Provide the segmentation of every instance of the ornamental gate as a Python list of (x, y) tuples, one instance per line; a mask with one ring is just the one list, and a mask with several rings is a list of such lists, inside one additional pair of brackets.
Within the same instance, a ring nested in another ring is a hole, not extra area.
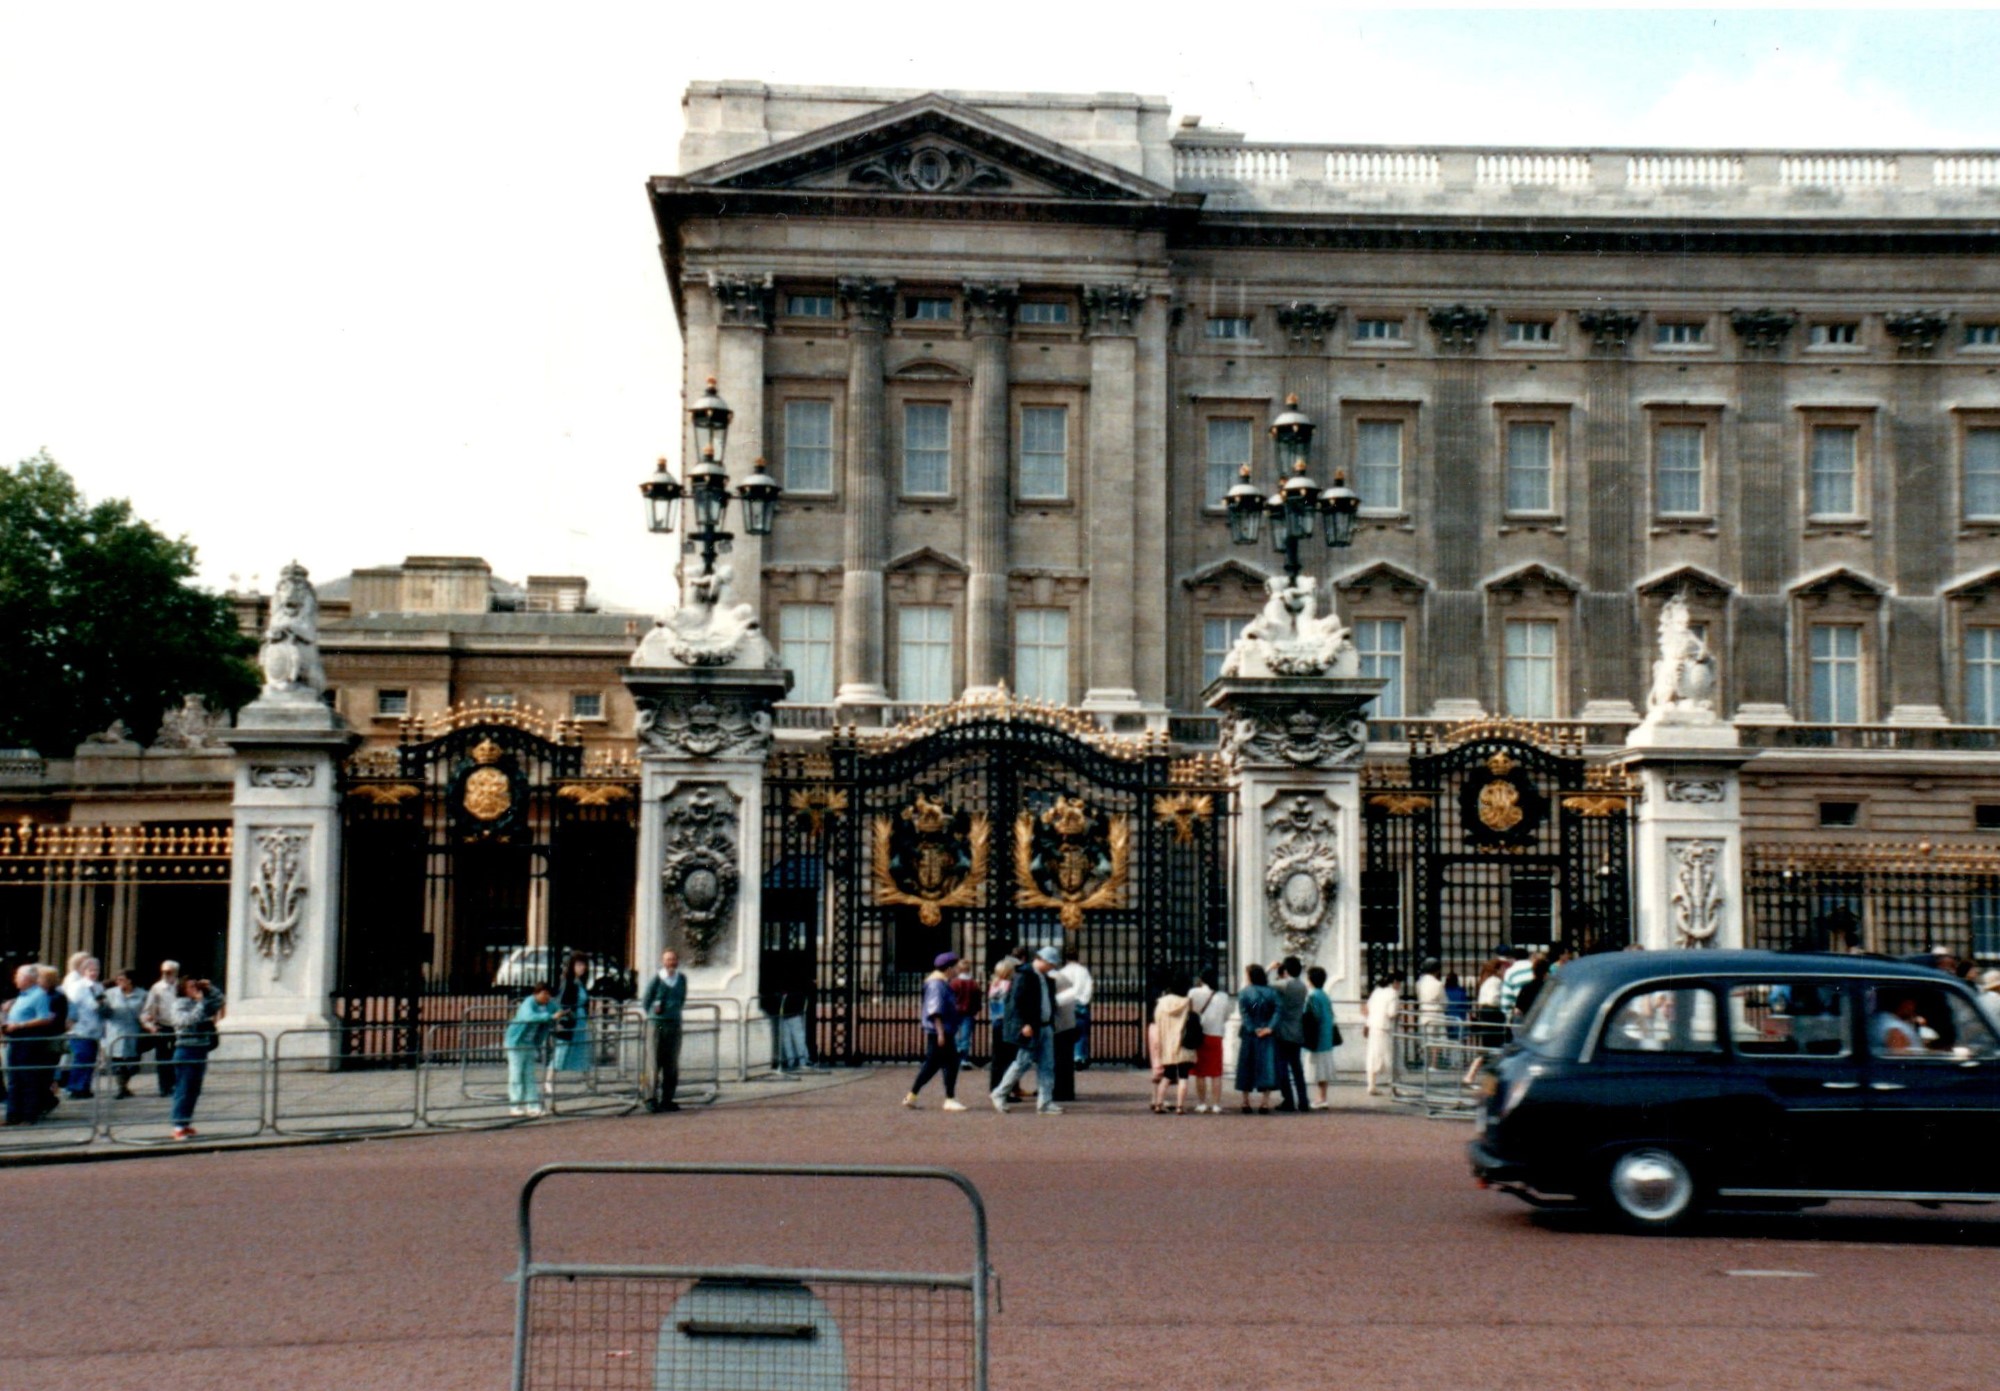
[(636, 862), (637, 769), (629, 762), (587, 761), (574, 729), (510, 707), (467, 706), (428, 724), (406, 722), (398, 748), (356, 756), (343, 771), (343, 919), (336, 1015), (343, 1023), (392, 1023), (407, 1027), (452, 1022), (499, 989), (516, 995), (537, 980), (555, 978), (565, 951), (587, 951), (622, 969), (629, 955)]
[[(878, 736), (838, 733), (812, 752), (778, 751), (768, 763), (765, 791), (761, 979), (769, 1014), (809, 1012), (817, 1056), (843, 1062), (913, 1060), (921, 1056), (920, 985), (938, 954), (952, 950), (971, 963), (983, 989), (994, 963), (1017, 944), (1063, 943), (1092, 972), (1091, 1057), (1106, 1062), (1145, 1062), (1144, 1014), (1173, 971), (1223, 967), (1228, 959), (1231, 797), (1212, 757), (1173, 758), (1163, 737), (1112, 737), (1067, 709), (1001, 698), (948, 706)], [(974, 1051), (987, 1052), (984, 1012), (975, 1024)]]
[(1632, 940), (1629, 864), (1631, 781), (1620, 769), (1590, 765), (1582, 755), (1581, 729), (1507, 721), (1481, 721), (1449, 729), (1437, 743), (1417, 735), (1407, 767), (1366, 766), (1362, 792), (1366, 848), (1362, 884), (1362, 935), (1365, 971), (1371, 986), (1396, 969), (1411, 983), (1425, 958), (1435, 958), (1470, 990), (1484, 961), (1502, 945), (1582, 953), (1621, 949)]

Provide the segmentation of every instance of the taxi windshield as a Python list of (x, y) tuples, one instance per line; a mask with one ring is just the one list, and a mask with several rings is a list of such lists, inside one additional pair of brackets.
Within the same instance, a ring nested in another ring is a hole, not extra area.
[(1524, 1024), (1526, 1043), (1541, 1051), (1567, 1031), (1578, 1013), (1588, 1007), (1588, 993), (1584, 988), (1564, 982), (1559, 974), (1550, 979)]

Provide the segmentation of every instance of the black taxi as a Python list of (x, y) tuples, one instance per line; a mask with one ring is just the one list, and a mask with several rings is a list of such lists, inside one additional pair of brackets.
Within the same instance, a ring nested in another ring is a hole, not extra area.
[(1707, 1207), (1803, 1207), (1838, 1199), (1904, 1200), (1927, 1203), (2000, 1201), (2000, 1038), (1975, 992), (1937, 969), (1871, 957), (1750, 951), (1616, 952), (1571, 962), (1552, 978), (1518, 1037), (1487, 1070), (1470, 1160), (1475, 1179), (1541, 1205), (1564, 1201), (1599, 1206), (1632, 1230), (1666, 1230)]

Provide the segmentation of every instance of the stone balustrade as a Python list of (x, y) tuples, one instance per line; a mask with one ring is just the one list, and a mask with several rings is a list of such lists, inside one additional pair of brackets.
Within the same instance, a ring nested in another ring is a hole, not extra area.
[(1567, 204), (1590, 214), (1823, 216), (1846, 205), (1869, 216), (1990, 217), (2000, 201), (2000, 151), (1804, 151), (1346, 146), (1249, 142), (1197, 130), (1177, 136), (1172, 149), (1177, 188), (1208, 193), (1213, 209), (1369, 206), (1394, 211), (1447, 212), (1519, 201), (1543, 213)]

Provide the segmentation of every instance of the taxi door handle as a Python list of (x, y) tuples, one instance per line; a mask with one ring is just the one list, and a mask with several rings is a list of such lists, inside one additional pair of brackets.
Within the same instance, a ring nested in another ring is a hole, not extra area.
[(1821, 1084), (1824, 1089), (1833, 1090), (1851, 1090), (1858, 1089), (1861, 1084), (1855, 1081), (1825, 1081)]
[(1877, 1081), (1870, 1083), (1871, 1090), (1884, 1091), (1899, 1091), (1907, 1089), (1907, 1085), (1888, 1082)]

